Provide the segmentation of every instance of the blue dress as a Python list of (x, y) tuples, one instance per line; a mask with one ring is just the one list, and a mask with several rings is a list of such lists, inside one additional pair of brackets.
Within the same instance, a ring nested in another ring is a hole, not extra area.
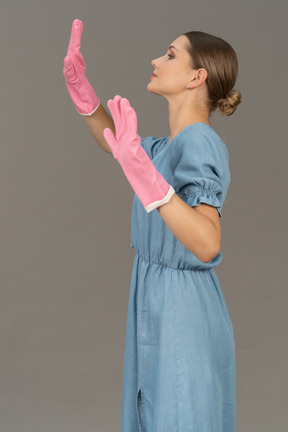
[[(235, 432), (235, 349), (233, 328), (219, 281), (214, 269), (222, 260), (221, 250), (209, 263), (203, 263), (177, 240), (156, 209), (148, 214), (136, 194), (133, 201), (131, 221), (131, 246), (136, 252), (132, 271), (127, 319), (123, 381), (121, 432)], [(153, 162), (154, 166), (174, 189), (178, 196), (191, 207), (206, 203), (217, 208), (220, 216), (230, 181), (229, 156), (225, 143), (209, 125), (199, 122), (190, 125), (184, 129), (169, 143), (169, 138), (141, 137), (141, 144)]]

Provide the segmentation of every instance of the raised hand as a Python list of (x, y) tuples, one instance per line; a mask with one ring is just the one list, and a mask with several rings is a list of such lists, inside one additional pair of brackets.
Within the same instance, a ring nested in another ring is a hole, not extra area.
[(124, 164), (127, 159), (127, 151), (132, 151), (133, 148), (136, 153), (140, 146), (141, 139), (137, 133), (137, 117), (135, 112), (128, 100), (117, 95), (113, 100), (109, 100), (107, 104), (112, 115), (114, 121), (116, 133), (116, 139), (111, 129), (107, 128), (103, 131), (105, 139), (108, 141), (114, 157), (119, 163)]
[(117, 95), (113, 100), (109, 100), (107, 105), (112, 115), (114, 121), (116, 133), (116, 138), (110, 128), (104, 128), (103, 134), (111, 149), (114, 157), (120, 164), (127, 178), (139, 199), (148, 213), (164, 203), (168, 202), (175, 191), (155, 168), (151, 160), (141, 145), (141, 139), (137, 132), (137, 115), (127, 99)]
[(63, 72), (67, 88), (71, 98), (74, 103), (79, 114), (89, 116), (93, 114), (100, 105), (100, 101), (95, 91), (85, 76), (86, 64), (80, 51), (81, 41), (81, 37), (83, 30), (83, 22), (78, 19), (74, 19), (72, 26), (71, 35), (66, 57), (64, 59), (64, 63)]

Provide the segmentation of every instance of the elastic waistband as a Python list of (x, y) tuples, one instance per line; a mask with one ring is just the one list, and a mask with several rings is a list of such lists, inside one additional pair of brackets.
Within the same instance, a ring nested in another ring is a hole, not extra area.
[(142, 260), (142, 261), (164, 268), (171, 270), (178, 271), (190, 271), (188, 272), (194, 271), (198, 272), (199, 271), (212, 271), (210, 270), (214, 268), (213, 267), (205, 268), (195, 267), (193, 268), (173, 267), (163, 263), (159, 262), (152, 261), (152, 260), (145, 257), (138, 252), (136, 251), (136, 256)]

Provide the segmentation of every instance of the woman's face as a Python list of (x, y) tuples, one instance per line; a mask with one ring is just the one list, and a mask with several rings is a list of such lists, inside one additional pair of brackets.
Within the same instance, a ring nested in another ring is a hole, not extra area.
[(195, 71), (191, 66), (191, 59), (190, 55), (185, 47), (188, 45), (189, 41), (187, 37), (182, 35), (173, 41), (168, 49), (166, 54), (151, 61), (151, 63), (154, 68), (154, 72), (156, 76), (151, 77), (147, 89), (148, 91), (165, 96), (173, 95), (187, 91), (187, 86), (191, 80), (195, 77)]

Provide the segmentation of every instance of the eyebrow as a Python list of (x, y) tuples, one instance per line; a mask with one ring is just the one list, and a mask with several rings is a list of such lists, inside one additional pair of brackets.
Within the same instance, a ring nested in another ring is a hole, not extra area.
[(175, 46), (171, 45), (170, 44), (169, 49), (174, 48), (177, 52), (178, 50)]

